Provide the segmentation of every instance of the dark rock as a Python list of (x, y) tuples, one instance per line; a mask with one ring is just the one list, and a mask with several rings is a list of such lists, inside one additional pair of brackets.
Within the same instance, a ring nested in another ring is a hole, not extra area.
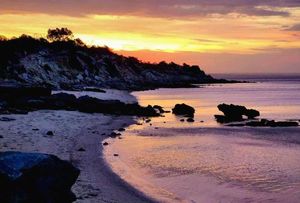
[(186, 120), (184, 119), (180, 119), (181, 122), (184, 122)]
[(114, 156), (119, 156), (119, 154), (114, 154)]
[(256, 110), (252, 109), (248, 109), (244, 106), (229, 104), (231, 105), (225, 104), (221, 104), (217, 106), (219, 110), (224, 113), (224, 116), (219, 115), (215, 115), (217, 122), (224, 123), (238, 121), (242, 121), (243, 119), (243, 115), (248, 117), (248, 119), (252, 119), (260, 115), (260, 113)]
[(0, 100), (0, 109), (6, 109), (8, 107), (8, 103), (6, 101), (2, 100)]
[(115, 138), (122, 135), (121, 134), (121, 133), (112, 132), (110, 135), (111, 138)]
[(151, 122), (151, 119), (146, 119), (145, 122), (147, 123)]
[(148, 116), (160, 116), (152, 106), (142, 107), (137, 104), (126, 104), (117, 100), (102, 100), (95, 98), (87, 96), (84, 96), (77, 99), (77, 107), (79, 111), (90, 113), (105, 113), (123, 115), (127, 115)]
[(291, 122), (285, 121), (279, 121), (275, 123), (276, 125), (276, 127), (294, 127), (299, 126), (299, 123), (297, 122), (293, 122), (289, 121)]
[(187, 122), (194, 122), (194, 119), (193, 118), (189, 118), (188, 117)]
[(58, 94), (54, 94), (47, 98), (48, 105), (50, 109), (71, 109), (75, 108), (77, 100), (76, 96), (72, 94), (62, 93), (56, 93)]
[(53, 131), (48, 131), (46, 134), (46, 135), (51, 136), (55, 135), (54, 134)]
[(127, 104), (117, 100), (103, 100), (87, 96), (82, 96), (77, 99), (74, 95), (65, 93), (61, 93), (50, 95), (48, 92), (43, 94), (42, 93), (24, 94), (17, 95), (6, 100), (7, 103), (8, 104), (0, 107), (0, 113), (5, 114), (14, 113), (18, 111), (26, 113), (29, 111), (44, 109), (59, 110), (76, 110), (87, 113), (103, 113), (119, 115), (125, 115), (148, 116), (158, 116), (160, 115), (155, 108), (151, 106), (143, 107), (135, 103), (131, 104)]
[(264, 122), (258, 121), (251, 121), (249, 123), (248, 121), (245, 125), (247, 126), (256, 127), (266, 127), (267, 126)]
[(193, 116), (195, 112), (195, 109), (194, 108), (183, 103), (184, 104), (176, 104), (174, 108), (172, 110), (173, 114), (178, 115), (180, 115)]
[(119, 128), (118, 131), (123, 132), (121, 131), (125, 131), (125, 128)]
[(54, 103), (50, 102), (48, 103), (46, 100), (42, 99), (26, 99), (28, 100), (22, 99), (24, 100), (18, 100), (21, 101), (14, 105), (20, 108), (26, 108), (28, 110), (33, 110), (38, 109), (36, 110), (43, 109), (50, 109), (55, 106)]
[(61, 160), (55, 156), (51, 155), (35, 153), (7, 152), (0, 152), (0, 196), (1, 202), (15, 203), (16, 202), (48, 202), (67, 203), (75, 201), (76, 197), (71, 191), (71, 187), (75, 182), (79, 175), (80, 171), (68, 162)]
[(278, 121), (263, 119), (259, 120), (261, 121), (252, 121), (248, 122), (245, 124), (246, 126), (257, 127), (295, 127), (299, 126), (299, 124), (298, 122), (290, 121)]
[(86, 87), (85, 86), (84, 91), (97, 92), (102, 93), (106, 93), (106, 91), (96, 87)]
[(34, 128), (31, 130), (35, 131), (39, 131), (39, 129), (38, 128)]
[(1, 121), (7, 122), (11, 121), (15, 121), (17, 119), (5, 117), (1, 117), (0, 120)]
[(232, 119), (227, 117), (223, 115), (216, 115), (214, 116), (217, 122), (220, 123), (227, 123), (235, 121), (233, 120)]
[(245, 111), (245, 116), (249, 117), (247, 118), (250, 119), (254, 119), (256, 117), (260, 116), (260, 112), (256, 110), (252, 109), (247, 109), (246, 113)]
[(225, 126), (236, 127), (241, 127), (245, 126), (245, 123), (232, 123)]
[(160, 114), (161, 113), (164, 113), (165, 112), (163, 108), (164, 107), (162, 107), (158, 105), (154, 105), (153, 108), (158, 110)]
[(105, 146), (109, 145), (106, 141), (105, 143), (104, 141), (103, 146)]
[(79, 148), (77, 151), (83, 152), (86, 151), (84, 148)]
[(51, 95), (51, 89), (49, 88), (43, 87), (27, 86), (23, 86), (16, 84), (1, 84), (0, 89), (0, 98), (6, 100), (10, 100), (12, 99), (25, 97), (36, 98), (40, 97), (49, 96)]
[(231, 104), (231, 105), (224, 104), (220, 104), (219, 106), (218, 104), (218, 109), (222, 112), (223, 112), (225, 117), (233, 121), (239, 121), (243, 119), (242, 117), (245, 113), (247, 111), (246, 107), (242, 106), (235, 105)]
[(1, 134), (0, 137), (0, 139), (3, 139), (4, 138)]

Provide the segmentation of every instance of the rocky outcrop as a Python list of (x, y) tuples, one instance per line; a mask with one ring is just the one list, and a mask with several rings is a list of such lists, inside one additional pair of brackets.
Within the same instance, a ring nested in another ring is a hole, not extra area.
[(216, 120), (221, 123), (224, 123), (237, 121), (241, 121), (243, 120), (243, 116), (245, 116), (249, 119), (252, 119), (256, 117), (260, 116), (260, 112), (256, 110), (252, 109), (248, 109), (244, 106), (229, 104), (231, 105), (225, 104), (220, 104), (219, 106), (218, 104), (218, 109), (225, 115), (215, 115)]
[[(256, 110), (252, 109), (248, 109), (244, 106), (229, 104), (231, 105), (224, 104), (220, 104), (219, 106), (218, 104), (218, 109), (224, 113), (224, 115), (215, 115), (217, 122), (222, 123), (227, 123), (226, 126), (230, 126), (241, 127), (245, 126), (254, 127), (295, 127), (300, 125), (297, 121), (278, 121), (263, 119), (258, 120), (256, 117), (260, 116), (260, 112)], [(248, 118), (243, 118), (243, 116), (245, 116)]]
[[(4, 91), (3, 90), (3, 95), (0, 96), (0, 101), (6, 105), (0, 107), (0, 114), (18, 113), (18, 111), (23, 113), (24, 112), (32, 111), (44, 109), (55, 110), (76, 110), (81, 112), (90, 113), (103, 113), (121, 115), (151, 116), (159, 116), (160, 112), (156, 110), (157, 107), (155, 108), (151, 106), (143, 107), (136, 103), (131, 104), (127, 104), (117, 100), (103, 100), (87, 96), (84, 96), (77, 98), (74, 95), (65, 93), (60, 93), (51, 95), (51, 89), (50, 91), (46, 88), (39, 87), (38, 89), (32, 88), (33, 92), (30, 92), (31, 89), (27, 87), (11, 86), (6, 88), (8, 92)], [(15, 92), (13, 97), (8, 93), (10, 92)]]
[(71, 187), (75, 182), (79, 175), (80, 171), (71, 164), (69, 162), (61, 160), (55, 156), (51, 155), (35, 153), (7, 152), (0, 152), (0, 198), (1, 202), (9, 203), (26, 202), (48, 202), (65, 203), (72, 202), (76, 199), (75, 195), (71, 192)]
[(172, 109), (172, 113), (176, 115), (180, 115), (184, 116), (193, 117), (195, 112), (195, 109), (192, 107), (183, 103), (184, 104), (176, 104), (174, 108)]
[(109, 88), (137, 90), (150, 89), (160, 87), (179, 87), (190, 86), (195, 83), (215, 83), (230, 82), (225, 80), (217, 80), (206, 74), (197, 66), (191, 66), (186, 64), (180, 65), (173, 63), (162, 62), (157, 64), (148, 63), (144, 63), (133, 57), (125, 57), (114, 53), (107, 48), (99, 47), (88, 47), (83, 44), (78, 44), (74, 40), (49, 42), (44, 39), (37, 39), (27, 36), (23, 36), (15, 39), (0, 41), (0, 80), (8, 80), (17, 82), (21, 84), (28, 84), (32, 86), (41, 86), (50, 87), (53, 89), (83, 89), (83, 87), (90, 86)]

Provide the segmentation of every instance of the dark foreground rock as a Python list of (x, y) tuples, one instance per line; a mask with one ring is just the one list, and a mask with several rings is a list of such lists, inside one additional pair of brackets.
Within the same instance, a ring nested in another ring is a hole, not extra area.
[(193, 116), (195, 112), (195, 109), (194, 108), (183, 103), (184, 104), (176, 104), (174, 108), (172, 109), (172, 113), (176, 115), (181, 115), (190, 117), (194, 117)]
[(237, 121), (241, 121), (243, 120), (243, 116), (245, 116), (249, 119), (252, 119), (256, 117), (260, 116), (260, 112), (256, 110), (252, 109), (248, 109), (244, 106), (229, 104), (231, 105), (225, 104), (220, 104), (219, 106), (218, 104), (218, 109), (225, 115), (215, 115), (216, 120), (221, 123), (225, 123)]
[(72, 202), (76, 199), (75, 195), (71, 192), (71, 187), (75, 182), (79, 175), (80, 171), (71, 164), (69, 162), (61, 160), (55, 156), (51, 155), (35, 153), (9, 152), (0, 152), (0, 198), (1, 202), (6, 203), (29, 202), (38, 202), (65, 203)]

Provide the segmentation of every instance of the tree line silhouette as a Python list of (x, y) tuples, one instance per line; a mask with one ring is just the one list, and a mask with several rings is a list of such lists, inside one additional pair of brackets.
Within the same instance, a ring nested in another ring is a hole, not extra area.
[[(103, 47), (94, 45), (90, 46), (86, 45), (81, 39), (77, 38), (74, 39), (74, 35), (72, 31), (67, 28), (56, 28), (54, 29), (50, 29), (48, 30), (46, 38), (35, 38), (29, 35), (24, 34), (17, 38), (15, 37), (9, 39), (4, 36), (0, 36), (0, 51), (1, 55), (0, 60), (0, 77), (6, 71), (6, 67), (10, 64), (8, 63), (12, 61), (16, 62), (20, 57), (43, 50), (43, 48), (48, 48), (54, 52), (59, 52), (63, 50), (74, 54), (78, 51), (84, 52), (90, 55), (96, 55), (101, 56), (105, 55), (112, 56), (112, 54), (119, 64), (124, 63), (130, 66), (134, 71), (138, 73), (146, 69), (154, 69), (163, 71), (170, 71), (174, 70), (187, 71), (191, 73), (200, 74), (206, 75), (198, 66), (191, 66), (186, 64), (180, 65), (173, 62), (168, 63), (164, 61), (158, 63), (142, 62), (138, 59), (134, 57), (125, 57), (112, 52), (112, 50), (106, 46)], [(110, 63), (108, 58), (104, 58), (109, 65)]]

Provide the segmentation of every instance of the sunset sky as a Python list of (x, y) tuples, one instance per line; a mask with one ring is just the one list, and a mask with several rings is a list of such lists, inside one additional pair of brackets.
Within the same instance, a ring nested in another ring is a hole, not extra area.
[(8, 37), (17, 36), (24, 33), (36, 36), (45, 36), (47, 28), (67, 27), (73, 31), (76, 37), (80, 38), (88, 44), (107, 45), (119, 53), (136, 56), (145, 61), (174, 61), (180, 63), (184, 62), (201, 66), (204, 70), (210, 73), (253, 72), (281, 72), (300, 73), (300, 0), (150, 0), (144, 1), (138, 0), (22, 0), (0, 0), (0, 34)]

